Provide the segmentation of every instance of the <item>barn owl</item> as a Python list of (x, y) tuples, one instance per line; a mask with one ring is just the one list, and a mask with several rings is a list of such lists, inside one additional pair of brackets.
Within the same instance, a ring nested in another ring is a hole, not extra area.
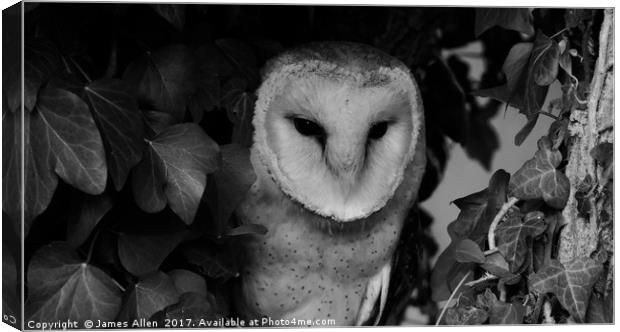
[(237, 304), (240, 314), (249, 319), (268, 317), (274, 319), (332, 319), (337, 326), (376, 323), (385, 304), (391, 269), (391, 260), (407, 213), (416, 199), (425, 164), (425, 152), (423, 108), (416, 83), (406, 66), (393, 57), (366, 45), (340, 42), (313, 43), (284, 53), (269, 62), (263, 72), (263, 81), (258, 91), (253, 118), (254, 140), (251, 150), (251, 160), (257, 179), (235, 213), (240, 221), (265, 225), (268, 230), (267, 235), (254, 237), (245, 244), (246, 263), (241, 275)]

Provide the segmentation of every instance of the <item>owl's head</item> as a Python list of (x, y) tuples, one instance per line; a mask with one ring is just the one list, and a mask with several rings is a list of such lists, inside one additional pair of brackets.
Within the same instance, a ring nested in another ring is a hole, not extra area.
[(382, 208), (393, 195), (403, 179), (404, 170), (412, 160), (423, 125), (423, 109), (417, 85), (405, 65), (393, 57), (371, 47), (355, 43), (327, 42), (312, 44), (284, 53), (273, 60), (266, 66), (262, 84), (259, 90), (253, 122), (255, 129), (254, 146), (263, 165), (284, 192), (302, 205), (320, 215), (344, 222), (363, 218)]

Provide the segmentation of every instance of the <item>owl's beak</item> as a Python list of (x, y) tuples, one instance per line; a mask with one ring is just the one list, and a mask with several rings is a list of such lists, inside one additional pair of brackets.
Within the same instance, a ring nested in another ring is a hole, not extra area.
[(327, 161), (334, 175), (338, 178), (345, 193), (349, 193), (355, 186), (358, 181), (360, 172), (364, 162), (364, 151), (356, 146), (348, 145), (339, 149), (335, 148), (329, 151)]

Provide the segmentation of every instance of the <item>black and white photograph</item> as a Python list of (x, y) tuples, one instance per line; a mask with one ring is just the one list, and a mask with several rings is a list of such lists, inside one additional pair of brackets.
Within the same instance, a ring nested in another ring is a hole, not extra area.
[(533, 7), (497, 2), (495, 6), (417, 4), (413, 1), (396, 4), (134, 2), (128, 1), (24, 1), (5, 4), (2, 14), (2, 323), (9, 330), (308, 328), (363, 326), (562, 325), (588, 324), (610, 328), (615, 324), (614, 156), (615, 4), (599, 2)]

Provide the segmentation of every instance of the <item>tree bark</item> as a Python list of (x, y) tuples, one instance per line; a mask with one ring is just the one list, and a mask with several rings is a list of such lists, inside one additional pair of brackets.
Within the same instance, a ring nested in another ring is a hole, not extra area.
[[(590, 87), (586, 110), (573, 110), (570, 117), (569, 132), (571, 136), (568, 148), (568, 163), (565, 171), (570, 181), (570, 195), (567, 204), (562, 213), (565, 225), (561, 232), (559, 245), (558, 258), (562, 263), (567, 263), (578, 257), (592, 257), (600, 263), (609, 262), (607, 281), (613, 281), (613, 221), (607, 222), (601, 222), (605, 219), (613, 218), (613, 214), (603, 217), (601, 213), (608, 213), (603, 209), (605, 199), (612, 199), (607, 197), (603, 190), (608, 181), (612, 181), (613, 175), (603, 174), (603, 168), (597, 164), (591, 155), (592, 149), (601, 143), (606, 142), (613, 143), (614, 130), (613, 125), (614, 69), (613, 58), (614, 54), (613, 15), (613, 9), (605, 9), (603, 22), (600, 30), (598, 55)], [(574, 196), (582, 182), (588, 175), (592, 178), (593, 188), (587, 198), (591, 209), (589, 215), (585, 217), (581, 216), (578, 211), (578, 200)], [(605, 252), (603, 256), (598, 254)]]

